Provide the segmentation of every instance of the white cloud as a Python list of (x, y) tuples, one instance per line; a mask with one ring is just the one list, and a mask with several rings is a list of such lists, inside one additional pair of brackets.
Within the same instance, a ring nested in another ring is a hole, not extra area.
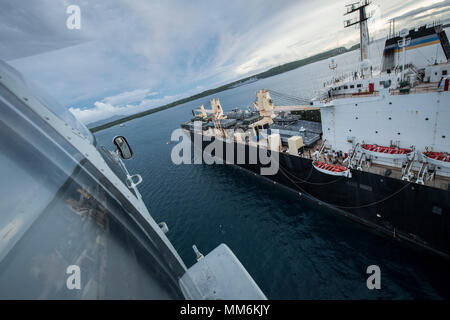
[(140, 101), (144, 100), (146, 97), (153, 96), (158, 94), (158, 92), (151, 92), (151, 89), (136, 89), (138, 90), (128, 91), (124, 92), (114, 96), (104, 98), (103, 101), (108, 104), (115, 105), (121, 105), (133, 102)]
[[(156, 92), (152, 92), (148, 89), (144, 89), (142, 90), (137, 90), (130, 92), (126, 92), (113, 96), (104, 98), (103, 100), (94, 102), (94, 106), (91, 108), (70, 107), (69, 109), (77, 118), (79, 120), (85, 124), (87, 124), (118, 115), (125, 116), (151, 109), (163, 105), (180, 98), (183, 94), (172, 96), (164, 96), (159, 98), (145, 99), (144, 98), (156, 95)], [(130, 102), (136, 101), (140, 99), (139, 103), (131, 104)]]
[(68, 109), (74, 114), (77, 119), (86, 124), (92, 122), (100, 120), (115, 115), (124, 115), (131, 110), (131, 106), (116, 107), (110, 104), (98, 101), (94, 103), (94, 107), (89, 109), (82, 109), (74, 107)]
[[(343, 29), (345, 5), (349, 1), (247, 0), (213, 1), (199, 0), (195, 2), (169, 0), (163, 1), (119, 0), (104, 2), (78, 0), (82, 13), (82, 28), (78, 37), (88, 42), (48, 53), (12, 61), (13, 66), (19, 69), (28, 78), (36, 82), (63, 104), (72, 106), (71, 110), (83, 119), (96, 119), (117, 114), (126, 114), (154, 106), (159, 100), (169, 102), (166, 97), (183, 97), (291, 61), (299, 59), (339, 46), (349, 46), (358, 42), (358, 30), (351, 28)], [(37, 37), (39, 41), (63, 41), (68, 30), (59, 30), (65, 27), (66, 10), (59, 10), (68, 2), (55, 6), (51, 0), (40, 0), (30, 11), (26, 10), (28, 5), (16, 1), (5, 8), (14, 8), (16, 15), (5, 13), (0, 3), (0, 28), (0, 38), (10, 36), (12, 26), (21, 29), (14, 35), (28, 35), (26, 43)], [(408, 16), (408, 12), (436, 5), (436, 1), (426, 0), (377, 0), (380, 9), (375, 22), (369, 25), (372, 37), (386, 36), (387, 20), (399, 15)], [(419, 22), (411, 16), (397, 23), (397, 28)], [(441, 12), (437, 17), (449, 18), (449, 13)], [(163, 98), (153, 98), (158, 91)]]

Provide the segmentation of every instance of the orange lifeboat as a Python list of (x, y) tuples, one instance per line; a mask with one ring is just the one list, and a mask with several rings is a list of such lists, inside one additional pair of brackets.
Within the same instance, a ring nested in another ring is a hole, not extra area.
[(450, 167), (450, 154), (449, 154), (445, 152), (428, 152), (428, 151), (422, 153), (423, 157), (425, 158), (427, 162), (438, 166), (445, 167)]
[(321, 172), (329, 175), (340, 176), (344, 176), (350, 178), (351, 178), (351, 173), (349, 169), (345, 167), (344, 166), (331, 164), (319, 161), (314, 161), (313, 163), (313, 167), (317, 170)]
[(375, 144), (362, 144), (361, 146), (363, 150), (364, 153), (379, 157), (395, 159), (405, 159), (414, 152), (412, 149), (393, 147), (380, 146)]

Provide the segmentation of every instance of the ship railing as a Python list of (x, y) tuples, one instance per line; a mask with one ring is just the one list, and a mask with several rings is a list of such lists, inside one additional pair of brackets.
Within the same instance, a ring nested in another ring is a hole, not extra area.
[(416, 93), (420, 93), (437, 92), (438, 90), (437, 84), (436, 86), (420, 86), (409, 88), (410, 87), (402, 88), (390, 89), (389, 92), (392, 95), (399, 95)]
[[(408, 31), (411, 30), (417, 30), (422, 27), (425, 26), (426, 28), (435, 27), (442, 25), (442, 24), (441, 20), (437, 19), (430, 23), (417, 25), (414, 26), (409, 28)], [(400, 33), (402, 33), (399, 31), (394, 33), (388, 34), (387, 39), (391, 39), (397, 37), (401, 37)]]
[[(377, 96), (379, 95), (379, 91), (372, 91), (374, 92), (370, 92), (352, 93), (346, 93), (331, 95), (333, 96), (329, 99), (327, 100), (339, 99), (349, 98), (362, 97), (368, 97)], [(326, 100), (328, 99), (324, 99)]]
[(345, 83), (353, 81), (365, 80), (373, 78), (380, 75), (381, 71), (381, 70), (380, 66), (372, 66), (371, 75), (362, 76), (360, 71), (351, 71), (339, 74), (332, 79), (325, 82), (324, 83), (324, 87), (330, 86), (332, 85), (336, 85), (340, 83)]

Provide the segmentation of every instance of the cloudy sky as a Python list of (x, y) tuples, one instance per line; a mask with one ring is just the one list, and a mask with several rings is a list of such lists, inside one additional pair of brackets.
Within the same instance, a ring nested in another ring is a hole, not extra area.
[[(48, 92), (86, 123), (115, 115), (123, 115), (141, 111), (259, 72), (283, 63), (303, 58), (337, 46), (349, 46), (358, 42), (359, 34), (356, 28), (343, 29), (345, 5), (350, 1), (333, 0), (297, 1), (277, 0), (208, 0), (161, 1), (151, 0), (69, 0), (44, 0), (28, 1), (0, 0), (0, 58), (7, 61)], [(375, 0), (369, 10), (374, 16), (369, 26), (372, 37), (378, 38), (386, 35), (389, 20), (397, 16), (397, 31), (403, 26), (413, 26), (439, 19), (443, 22), (450, 22), (450, 1), (416, 0)], [(70, 30), (66, 27), (67, 7), (74, 4), (81, 8), (81, 29)]]

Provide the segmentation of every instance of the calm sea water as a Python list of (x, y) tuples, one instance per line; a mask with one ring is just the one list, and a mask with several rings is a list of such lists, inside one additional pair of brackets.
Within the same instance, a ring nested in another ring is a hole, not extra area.
[[(167, 235), (188, 266), (195, 264), (194, 243), (204, 255), (221, 243), (227, 243), (270, 299), (448, 299), (450, 295), (450, 265), (438, 259), (422, 255), (393, 243), (389, 240), (375, 235), (361, 226), (343, 219), (328, 209), (304, 201), (234, 167), (222, 165), (173, 165), (170, 156), (173, 144), (168, 144), (172, 131), (191, 117), (191, 110), (203, 104), (209, 109), (210, 96), (129, 122), (123, 127), (116, 126), (96, 133), (98, 143), (113, 149), (111, 141), (116, 134), (124, 135), (129, 141), (135, 153), (134, 158), (126, 162), (129, 172), (141, 174), (144, 180), (139, 189), (155, 221), (166, 221), (170, 230)], [(328, 61), (313, 64), (276, 76), (222, 92), (213, 96), (219, 98), (225, 111), (238, 107), (250, 106), (255, 99), (255, 92), (260, 89), (267, 88), (297, 96), (308, 97), (330, 76)], [(368, 290), (366, 286), (366, 270), (369, 265), (378, 265), (381, 270), (381, 290)], [(353, 71), (358, 52), (350, 52), (335, 58), (342, 71)]]

